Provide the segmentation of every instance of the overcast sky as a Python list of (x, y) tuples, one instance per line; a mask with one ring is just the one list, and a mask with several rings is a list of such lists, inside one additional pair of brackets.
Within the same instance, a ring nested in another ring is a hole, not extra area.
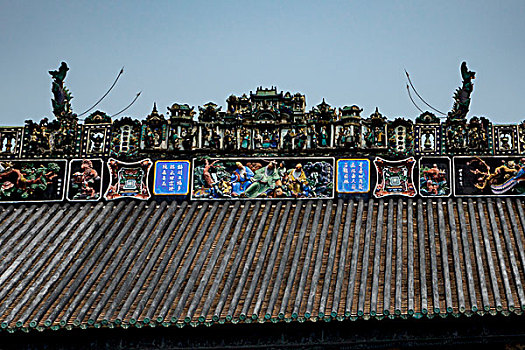
[(186, 103), (196, 107), (212, 101), (225, 107), (225, 100), (231, 94), (239, 95), (262, 86), (276, 85), (280, 90), (305, 93), (309, 109), (324, 99), (333, 106), (359, 105), (368, 117), (376, 107), (386, 116), (415, 118), (419, 113), (407, 97), (404, 69), (408, 70), (416, 87), (425, 100), (438, 109), (447, 112), (451, 109), (453, 92), (461, 83), (459, 68), (464, 59), (476, 75), (470, 115), (486, 116), (496, 122), (515, 123), (525, 119), (523, 108), (525, 71), (525, 1), (343, 1), (339, 2), (307, 1), (128, 1), (113, 2), (107, 1), (0, 1), (0, 125), (23, 125), (25, 119), (39, 120), (45, 116), (52, 116), (49, 70), (57, 69), (63, 60), (71, 67), (65, 82), (74, 97), (73, 108), (76, 113), (82, 113), (102, 96), (124, 65), (125, 70), (116, 87), (97, 108), (111, 115), (127, 105), (138, 91), (142, 91), (141, 98), (125, 114), (144, 119), (156, 101), (162, 114), (173, 102)]

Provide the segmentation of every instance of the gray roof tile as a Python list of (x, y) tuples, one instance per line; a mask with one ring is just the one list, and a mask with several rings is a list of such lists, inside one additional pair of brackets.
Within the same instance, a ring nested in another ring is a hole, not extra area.
[(525, 260), (524, 239), (525, 216), (522, 199), (480, 199), (474, 200), (366, 200), (215, 202), (183, 203), (127, 202), (100, 204), (11, 205), (0, 208), (0, 327), (8, 330), (38, 328), (121, 326), (125, 327), (156, 323), (176, 326), (233, 322), (262, 322), (398, 317), (428, 317), (479, 313), (521, 313), (525, 306), (523, 285)]

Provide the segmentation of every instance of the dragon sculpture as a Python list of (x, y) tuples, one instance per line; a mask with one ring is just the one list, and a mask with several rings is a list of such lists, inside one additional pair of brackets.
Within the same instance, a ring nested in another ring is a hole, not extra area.
[(64, 85), (64, 80), (69, 69), (66, 63), (62, 62), (58, 70), (48, 72), (53, 77), (52, 88), (53, 97), (52, 102), (53, 112), (56, 117), (59, 118), (63, 117), (72, 113), (71, 106), (71, 99), (73, 98), (68, 90)]
[(448, 114), (449, 118), (453, 120), (461, 120), (465, 119), (468, 112), (471, 99), (470, 96), (473, 90), (473, 84), (472, 80), (475, 79), (475, 72), (468, 70), (466, 62), (462, 62), (461, 67), (461, 73), (463, 81), (462, 87), (458, 88), (453, 96), (454, 102), (452, 109)]

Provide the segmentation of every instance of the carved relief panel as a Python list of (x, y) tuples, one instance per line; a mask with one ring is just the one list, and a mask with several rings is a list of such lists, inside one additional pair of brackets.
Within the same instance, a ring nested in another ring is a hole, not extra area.
[(519, 154), (518, 139), (518, 129), (517, 125), (493, 125), (494, 149), (494, 154), (499, 155)]
[(0, 127), (0, 154), (2, 158), (18, 158), (20, 155), (22, 149), (23, 127)]
[(112, 132), (110, 148), (110, 156), (115, 158), (124, 160), (131, 159), (137, 156), (139, 149), (139, 143), (141, 131), (140, 121), (134, 120), (128, 117), (123, 118), (115, 121), (112, 126)]
[(415, 145), (415, 153), (419, 155), (437, 155), (441, 153), (441, 125), (418, 125), (416, 124), (414, 129)]

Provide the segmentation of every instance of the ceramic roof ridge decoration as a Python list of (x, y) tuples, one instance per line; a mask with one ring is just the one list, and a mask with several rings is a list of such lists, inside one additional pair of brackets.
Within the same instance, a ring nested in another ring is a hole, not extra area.
[(104, 195), (105, 200), (110, 200), (126, 198), (133, 198), (143, 200), (148, 200), (151, 196), (149, 189), (149, 173), (153, 164), (150, 159), (146, 159), (136, 162), (124, 162), (111, 158), (106, 162), (110, 173), (110, 183)]
[(213, 154), (223, 156), (251, 156), (270, 155), (299, 156), (342, 156), (403, 158), (422, 155), (443, 156), (468, 155), (512, 155), (525, 154), (525, 123), (506, 125), (493, 124), (488, 118), (481, 116), (468, 117), (475, 74), (463, 62), (461, 66), (462, 84), (454, 94), (454, 105), (443, 121), (428, 110), (413, 118), (399, 116), (390, 118), (380, 113), (377, 106), (367, 119), (361, 116), (363, 109), (356, 105), (332, 106), (324, 98), (307, 111), (305, 94), (282, 92), (275, 85), (269, 88), (259, 87), (253, 92), (228, 96), (225, 108), (211, 101), (195, 108), (183, 103), (176, 102), (167, 107), (168, 117), (160, 113), (155, 102), (151, 113), (145, 118), (112, 118), (102, 111), (94, 112), (81, 122), (72, 110), (70, 102), (72, 97), (64, 83), (69, 68), (64, 62), (58, 70), (50, 72), (52, 79), (54, 121), (44, 118), (40, 121), (27, 120), (24, 127), (0, 127), (0, 154), (5, 158), (77, 158), (91, 156), (104, 158), (115, 157), (124, 161), (134, 161), (146, 158), (157, 158)]
[(377, 198), (393, 195), (401, 196), (414, 197), (417, 193), (413, 181), (413, 175), (414, 167), (416, 162), (414, 158), (410, 157), (402, 160), (396, 160), (394, 161), (376, 157), (374, 163), (377, 175), (377, 180), (374, 195)]

